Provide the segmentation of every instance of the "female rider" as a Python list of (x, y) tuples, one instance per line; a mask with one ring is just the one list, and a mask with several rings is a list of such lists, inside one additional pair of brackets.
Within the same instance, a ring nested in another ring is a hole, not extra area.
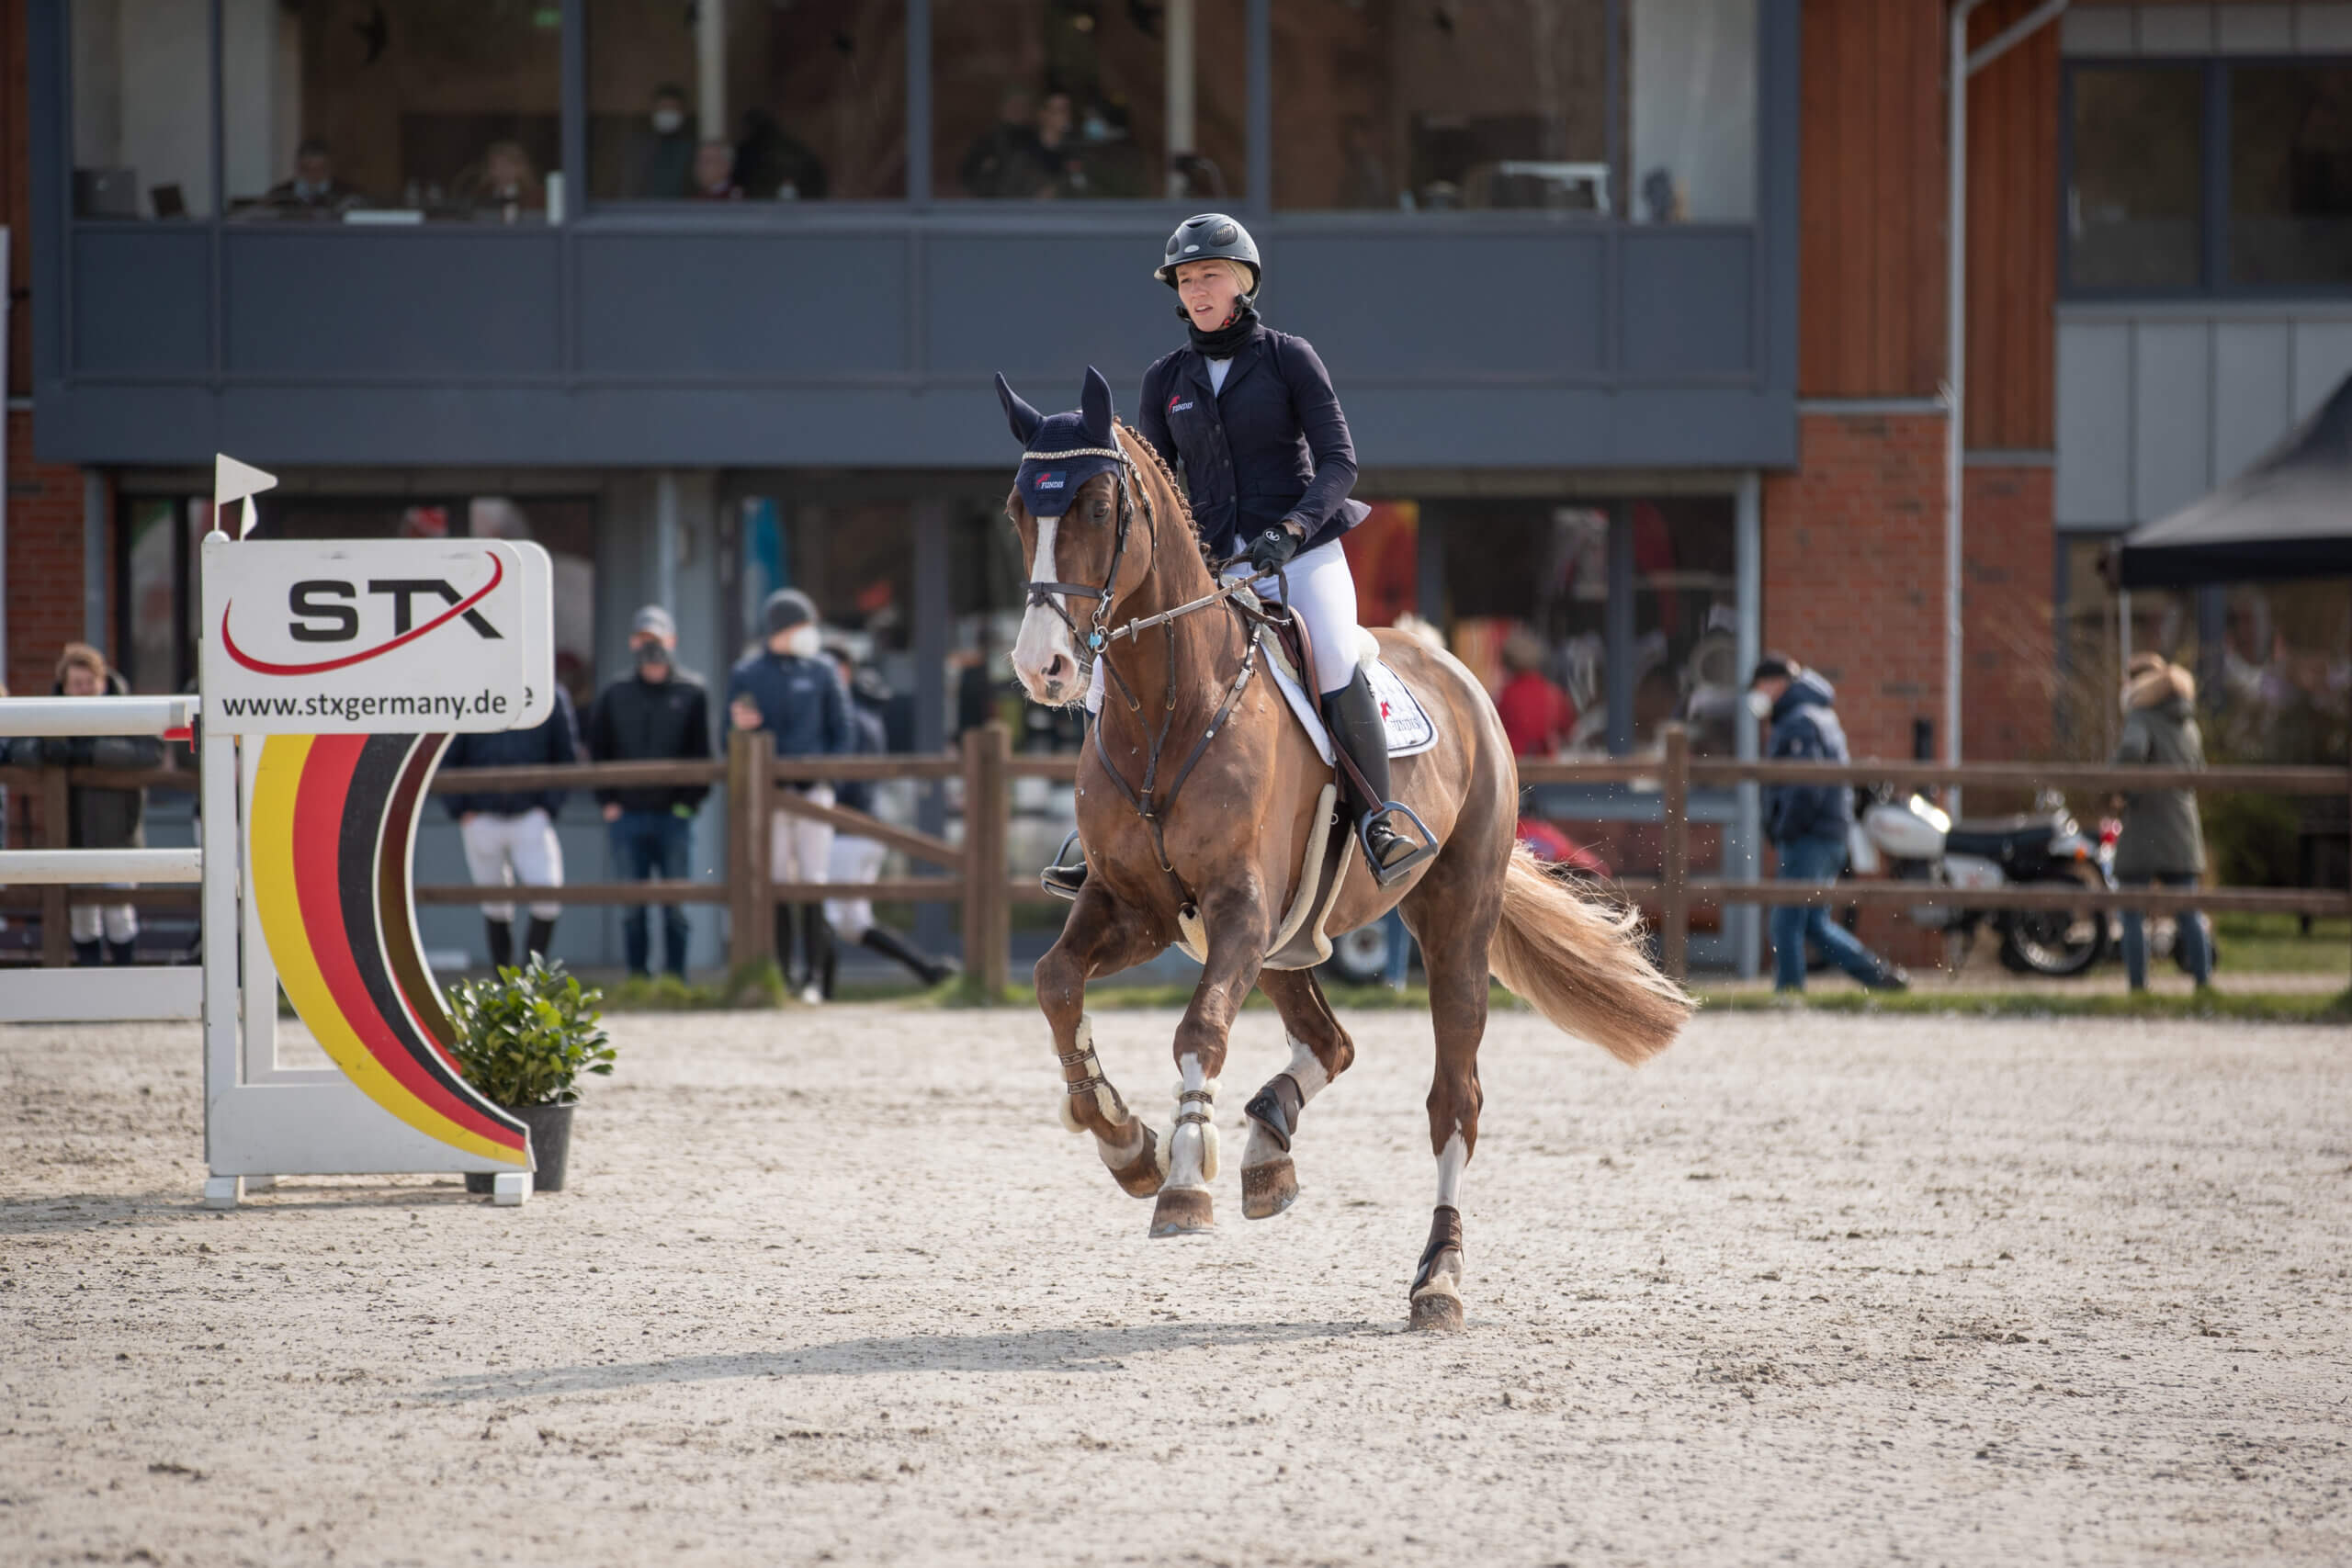
[[(1250, 573), (1283, 572), (1256, 587), (1261, 597), (1287, 604), (1306, 626), (1319, 671), (1321, 711), (1337, 745), (1343, 748), (1371, 789), (1368, 800), (1342, 776), (1371, 868), (1385, 886), (1435, 852), (1393, 826), (1385, 725), (1367, 676), (1358, 663), (1357, 597), (1340, 536), (1368, 515), (1368, 507), (1348, 496), (1358, 473), (1350, 432), (1325, 367), (1307, 340), (1263, 326), (1253, 306), (1261, 274), (1258, 249), (1245, 229), (1227, 214), (1208, 213), (1189, 219), (1171, 234), (1156, 276), (1177, 292), (1190, 343), (1151, 364), (1143, 377), (1137, 427), (1183, 480), (1200, 536), (1213, 561), (1247, 554)], [(1082, 867), (1049, 869), (1048, 879), (1073, 893)], [(1100, 663), (1089, 706), (1100, 705)]]

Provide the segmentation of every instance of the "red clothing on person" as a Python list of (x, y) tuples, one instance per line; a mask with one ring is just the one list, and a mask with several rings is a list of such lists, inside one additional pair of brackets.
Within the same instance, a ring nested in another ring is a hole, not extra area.
[(1561, 688), (1537, 671), (1528, 671), (1512, 677), (1495, 700), (1515, 755), (1548, 755), (1567, 740), (1579, 716), (1573, 702)]

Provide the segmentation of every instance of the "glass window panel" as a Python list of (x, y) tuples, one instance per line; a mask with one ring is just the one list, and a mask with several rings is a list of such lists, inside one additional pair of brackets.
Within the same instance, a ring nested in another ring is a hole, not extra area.
[(72, 199), (75, 217), (89, 219), (169, 219), (210, 215), (215, 209), (211, 158), (210, 25), (207, 6), (173, 0), (72, 0), (68, 20), (71, 39), (74, 163)]
[(2195, 288), (2201, 277), (2202, 127), (2203, 83), (2195, 68), (2098, 67), (2077, 70), (2073, 76), (2073, 163), (2067, 215), (2071, 285), (2093, 288)]
[(1743, 694), (1736, 648), (1738, 627), (1734, 502), (1724, 497), (1684, 497), (1633, 502), (1629, 510), (1634, 589), (1634, 741), (1637, 751), (1662, 745), (1661, 727), (1671, 719), (1687, 725), (1693, 751), (1702, 755), (1731, 755)]
[(1600, 0), (1287, 0), (1273, 16), (1275, 201), (1289, 209), (1543, 209), (1607, 211), (1612, 201), (1606, 162), (1607, 6)]
[(2338, 284), (2352, 280), (2352, 65), (2282, 65), (2233, 67), (2230, 84), (2230, 281), (2246, 284)]
[(1520, 697), (1532, 715), (1544, 705), (1527, 698), (1545, 684), (1554, 691), (1549, 716), (1512, 724), (1512, 743), (1531, 754), (1606, 755), (1609, 749), (1607, 614), (1610, 515), (1606, 504), (1560, 503), (1539, 500), (1428, 500), (1419, 506), (1422, 525), (1438, 528), (1443, 554), (1448, 646), (1492, 693), (1504, 694), (1514, 681), (1527, 685)]
[[(535, 541), (548, 551), (552, 565), (554, 664), (556, 678), (581, 710), (595, 696), (596, 502), (584, 497), (478, 497), (462, 503), (469, 536)], [(407, 509), (401, 524), (404, 532), (419, 532), (417, 512), (423, 509)]]
[(130, 502), (126, 547), (127, 576), (121, 670), (133, 693), (169, 694), (179, 689), (179, 637), (182, 626), (180, 542), (183, 535), (182, 504), (176, 498)]
[(1623, 206), (1630, 218), (1644, 222), (1740, 222), (1754, 219), (1756, 193), (1757, 17), (1755, 0), (1634, 0), (1631, 8), (1630, 189)]
[(560, 203), (560, 6), (548, 0), (489, 5), (435, 0), (356, 6), (335, 0), (223, 0), (224, 152), (231, 215), (249, 220), (539, 222)]
[(1242, 195), (1245, 171), (1247, 48), (1242, 0), (1165, 0), (1148, 6), (1109, 0), (961, 0), (933, 10), (934, 186), (938, 197), (982, 199), (1180, 199), (1217, 202)]
[(639, 0), (589, 0), (587, 6), (591, 192), (599, 200), (872, 200), (902, 198), (906, 190), (905, 6), (902, 0), (705, 0), (698, 5), (649, 6)]

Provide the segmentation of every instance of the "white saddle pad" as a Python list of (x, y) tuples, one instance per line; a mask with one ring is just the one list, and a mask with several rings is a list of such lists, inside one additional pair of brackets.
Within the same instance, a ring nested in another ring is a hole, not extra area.
[[(1370, 682), (1385, 721), (1389, 754), (1393, 757), (1409, 756), (1432, 749), (1436, 736), (1433, 721), (1399, 677), (1382, 661), (1369, 665)], [(1325, 764), (1336, 766), (1330, 737), (1317, 707), (1283, 660), (1268, 659), (1268, 670), (1314, 743)]]

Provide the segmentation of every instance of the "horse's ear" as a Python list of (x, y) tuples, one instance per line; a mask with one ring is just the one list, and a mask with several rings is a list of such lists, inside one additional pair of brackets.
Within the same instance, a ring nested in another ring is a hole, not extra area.
[(1013, 390), (1001, 372), (995, 375), (995, 387), (1007, 415), (1011, 429), (1017, 441), (1025, 447), (1043, 422), (1043, 416)]
[(1112, 389), (1106, 378), (1091, 365), (1087, 370), (1081, 402), (1082, 419), (1089, 437), (1097, 446), (1108, 448), (1114, 445), (1114, 412)]

